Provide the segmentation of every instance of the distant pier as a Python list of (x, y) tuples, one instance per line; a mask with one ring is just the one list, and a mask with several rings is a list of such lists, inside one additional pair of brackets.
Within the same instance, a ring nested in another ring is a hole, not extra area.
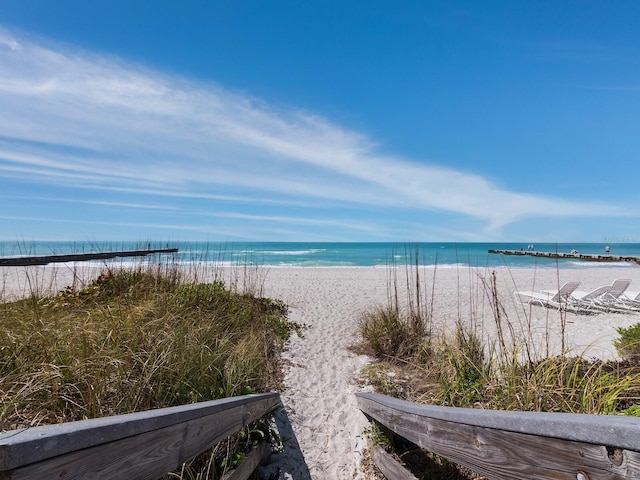
[(554, 252), (541, 252), (529, 250), (507, 250), (489, 249), (487, 253), (496, 254), (523, 256), (531, 256), (555, 259), (565, 259), (582, 260), (592, 262), (633, 262), (640, 265), (640, 256), (621, 256), (606, 254), (602, 255), (596, 254), (566, 253)]
[(166, 248), (164, 249), (152, 249), (124, 251), (104, 252), (92, 253), (70, 254), (59, 255), (37, 256), (10, 257), (0, 258), (0, 266), (21, 266), (44, 265), (51, 263), (71, 262), (110, 259), (120, 257), (128, 257), (145, 256), (160, 253), (174, 253), (178, 252), (178, 248)]

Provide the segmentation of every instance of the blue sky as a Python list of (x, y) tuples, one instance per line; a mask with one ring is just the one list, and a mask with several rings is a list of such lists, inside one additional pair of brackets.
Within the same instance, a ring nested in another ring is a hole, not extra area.
[(640, 28), (640, 2), (397, 1), (88, 1), (0, 0), (0, 240), (73, 240), (368, 241), (547, 241), (640, 242)]

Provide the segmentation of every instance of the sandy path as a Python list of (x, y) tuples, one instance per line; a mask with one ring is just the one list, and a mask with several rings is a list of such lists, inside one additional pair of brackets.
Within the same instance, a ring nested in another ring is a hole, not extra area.
[[(283, 299), (290, 307), (290, 320), (307, 325), (303, 338), (292, 337), (284, 356), (289, 364), (286, 371), (282, 398), (295, 438), (285, 444), (285, 454), (274, 458), (274, 462), (265, 473), (281, 468), (281, 478), (306, 479), (354, 479), (365, 478), (360, 470), (361, 457), (366, 441), (362, 433), (368, 424), (365, 417), (357, 408), (354, 393), (359, 389), (354, 378), (368, 361), (367, 357), (355, 355), (347, 349), (354, 341), (354, 329), (359, 313), (368, 308), (386, 292), (384, 276), (369, 276), (363, 285), (363, 274), (354, 268), (337, 271), (330, 269), (299, 270), (278, 269), (269, 271), (264, 292), (269, 297)], [(308, 472), (300, 465), (301, 459), (307, 464)]]

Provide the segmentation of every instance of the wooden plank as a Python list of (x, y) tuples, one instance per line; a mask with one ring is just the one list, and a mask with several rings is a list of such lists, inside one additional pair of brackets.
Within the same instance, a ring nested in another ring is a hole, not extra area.
[(21, 266), (44, 265), (51, 263), (58, 263), (95, 260), (109, 259), (121, 257), (145, 256), (158, 253), (174, 253), (178, 252), (178, 248), (166, 248), (164, 249), (152, 249), (124, 251), (87, 253), (70, 254), (39, 256), (8, 257), (0, 258), (0, 266)]
[[(204, 418), (207, 423), (219, 421), (213, 430), (210, 425), (200, 425), (200, 419), (174, 425), (158, 430), (59, 456), (12, 470), (4, 478), (15, 480), (55, 479), (60, 478), (77, 480), (82, 479), (114, 479), (121, 478), (141, 480), (149, 480), (156, 479), (171, 470), (176, 469), (183, 463), (234, 431), (238, 419), (237, 412), (226, 412), (222, 419), (215, 415), (208, 419)], [(197, 443), (199, 448), (189, 448)]]
[(265, 442), (261, 442), (256, 446), (252, 448), (251, 452), (246, 455), (242, 463), (235, 469), (223, 475), (221, 480), (246, 480), (254, 472), (258, 465), (263, 463), (267, 460), (271, 453), (271, 445)]
[[(537, 433), (527, 433), (475, 425), (472, 423), (491, 423), (492, 418), (515, 412), (504, 412), (475, 410), (479, 420), (462, 423), (436, 418), (425, 413), (433, 410), (433, 406), (416, 405), (396, 400), (382, 403), (376, 394), (358, 394), (358, 402), (362, 411), (398, 434), (421, 447), (491, 478), (508, 479), (576, 479), (579, 472), (585, 472), (590, 480), (623, 480), (640, 477), (640, 455), (638, 445), (640, 437), (635, 438), (635, 448), (630, 450), (621, 448), (616, 442), (600, 444), (567, 440), (558, 435), (554, 438), (544, 435), (546, 421), (538, 421)], [(457, 417), (457, 410), (471, 410), (443, 407), (436, 407), (441, 415), (441, 409), (448, 409), (449, 419)], [(528, 414), (530, 424), (537, 415), (547, 418), (549, 414), (538, 414), (531, 412), (519, 412)], [(625, 422), (636, 423), (637, 419), (626, 417)], [(459, 418), (470, 419), (465, 411)], [(501, 422), (494, 419), (494, 423), (510, 424), (510, 421)], [(409, 404), (410, 408), (400, 408), (402, 403)], [(610, 416), (613, 424), (620, 417)], [(573, 436), (573, 432), (566, 430), (567, 436)], [(387, 403), (396, 405), (391, 407)]]
[(218, 419), (240, 414), (237, 424), (241, 427), (273, 410), (279, 405), (280, 398), (278, 393), (248, 395), (129, 414), (5, 432), (0, 435), (0, 471), (8, 470), (60, 456), (91, 447), (104, 445), (130, 438), (138, 438), (141, 434), (157, 432), (168, 427), (202, 419), (212, 423), (207, 427), (217, 431)]
[(371, 458), (387, 480), (417, 480), (417, 478), (392, 456), (388, 453), (379, 445), (370, 445)]
[(150, 480), (158, 478), (171, 470), (177, 469), (180, 465), (275, 408), (277, 404), (268, 405), (262, 398), (255, 403), (262, 403), (264, 408), (249, 410), (253, 405), (242, 404), (220, 412), (115, 441), (80, 450), (15, 469), (4, 473), (3, 479), (20, 480), (55, 479), (111, 479)]
[(595, 444), (616, 446), (640, 452), (640, 418), (627, 416), (576, 414), (548, 412), (530, 412), (485, 410), (417, 404), (375, 393), (356, 393), (359, 405), (364, 399), (398, 411), (436, 419), (534, 435), (538, 435)]

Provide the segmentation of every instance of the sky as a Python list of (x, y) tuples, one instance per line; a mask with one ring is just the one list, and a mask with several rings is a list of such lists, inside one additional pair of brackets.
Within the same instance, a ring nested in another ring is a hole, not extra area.
[(640, 2), (632, 1), (307, 1), (172, 1), (0, 0), (0, 240), (397, 241), (640, 242)]

